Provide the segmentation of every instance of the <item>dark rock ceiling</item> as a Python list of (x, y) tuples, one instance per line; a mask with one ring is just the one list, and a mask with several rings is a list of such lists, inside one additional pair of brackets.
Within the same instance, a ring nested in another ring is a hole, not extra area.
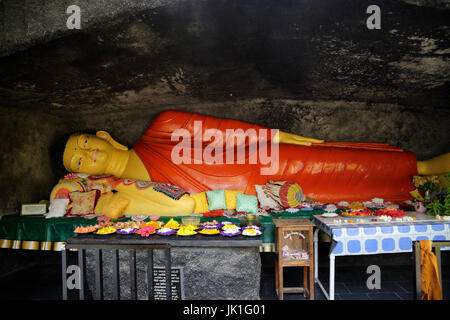
[[(449, 23), (450, 11), (437, 8), (412, 5), (397, 1), (377, 1), (382, 10), (382, 30), (368, 30), (364, 24), (368, 15), (364, 12), (371, 1), (237, 1), (171, 1), (169, 5), (156, 6), (153, 2), (151, 9), (138, 7), (97, 23), (92, 23), (78, 31), (66, 32), (61, 36), (0, 58), (0, 105), (4, 107), (23, 108), (59, 114), (75, 110), (88, 114), (96, 112), (145, 108), (152, 106), (232, 102), (237, 100), (266, 99), (283, 99), (325, 101), (360, 101), (370, 104), (384, 103), (422, 109), (447, 108), (450, 71), (449, 57), (450, 51)], [(430, 2), (438, 7), (445, 7), (445, 2)]]

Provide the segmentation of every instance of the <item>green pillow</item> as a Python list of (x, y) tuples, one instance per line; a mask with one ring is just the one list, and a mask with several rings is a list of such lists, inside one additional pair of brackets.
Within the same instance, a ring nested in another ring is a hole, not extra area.
[(237, 202), (236, 209), (237, 212), (256, 213), (258, 212), (258, 201), (257, 197), (253, 195), (237, 194), (236, 193), (236, 198)]
[(210, 211), (223, 209), (227, 209), (226, 205), (225, 190), (215, 190), (211, 191), (206, 191), (207, 198), (208, 202), (208, 207)]

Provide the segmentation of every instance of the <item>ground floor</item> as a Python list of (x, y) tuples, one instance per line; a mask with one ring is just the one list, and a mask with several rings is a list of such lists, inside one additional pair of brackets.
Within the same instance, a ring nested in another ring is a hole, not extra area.
[[(335, 300), (415, 300), (415, 283), (414, 262), (411, 254), (407, 253), (398, 254), (336, 257)], [(2, 249), (2, 264), (11, 263), (16, 271), (3, 269), (0, 278), (0, 300), (62, 300), (61, 275), (61, 253), (52, 251), (39, 251)], [(264, 300), (273, 300), (277, 299), (275, 288), (275, 253), (265, 253), (261, 252), (262, 267), (261, 271), (260, 298)], [(319, 243), (319, 277), (324, 287), (328, 289), (328, 251), (329, 243)], [(443, 295), (445, 300), (450, 300), (450, 252), (442, 252), (442, 271)], [(298, 268), (284, 268), (285, 286), (298, 286), (303, 283), (302, 274)], [(380, 289), (369, 289), (366, 282), (371, 275), (367, 268), (372, 265), (380, 267)], [(285, 300), (304, 300), (303, 294), (285, 294)], [(315, 300), (327, 300), (316, 283), (315, 288)]]

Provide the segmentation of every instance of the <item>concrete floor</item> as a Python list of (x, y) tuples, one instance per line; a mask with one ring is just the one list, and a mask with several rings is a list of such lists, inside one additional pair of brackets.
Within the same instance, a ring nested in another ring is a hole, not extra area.
[[(336, 258), (336, 283), (335, 300), (414, 300), (414, 269), (410, 253), (409, 254), (385, 255)], [(62, 300), (60, 253), (52, 252), (45, 261), (40, 261), (36, 264), (0, 278), (0, 300)], [(274, 268), (275, 253), (261, 253), (262, 270), (260, 296), (262, 300), (276, 300)], [(450, 252), (442, 252), (442, 270), (444, 299), (450, 300)], [(366, 280), (370, 275), (366, 273), (367, 266), (377, 264), (381, 271), (381, 289), (369, 290), (366, 285)], [(327, 244), (320, 244), (319, 253), (319, 276), (324, 286), (328, 288)], [(284, 273), (285, 281), (285, 286), (300, 286), (302, 282), (302, 272), (297, 268), (286, 268)], [(285, 294), (285, 300), (304, 300), (303, 294)], [(315, 300), (327, 300), (316, 283), (315, 288)]]
[[(335, 300), (415, 300), (415, 275), (414, 262), (412, 258), (412, 253), (404, 253), (400, 254), (392, 254), (346, 257), (335, 257)], [(277, 299), (275, 288), (275, 253), (263, 253), (262, 258), (263, 266), (261, 284), (261, 300), (272, 300)], [(319, 243), (319, 278), (325, 289), (329, 292), (329, 262), (327, 254), (329, 249), (329, 243)], [(450, 252), (441, 252), (442, 268), (443, 295), (445, 300), (450, 300)], [(297, 287), (303, 285), (303, 273), (301, 269), (292, 267), (284, 269), (285, 287)], [(366, 272), (369, 265), (376, 265), (380, 267), (381, 276), (380, 289), (369, 290), (366, 283), (371, 274)], [(327, 300), (318, 284), (315, 284), (315, 300)], [(303, 294), (284, 294), (284, 300), (304, 300)]]

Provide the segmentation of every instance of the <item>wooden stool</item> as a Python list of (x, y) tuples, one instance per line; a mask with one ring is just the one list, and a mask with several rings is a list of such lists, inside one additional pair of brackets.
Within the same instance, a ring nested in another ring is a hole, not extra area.
[[(275, 235), (275, 239), (277, 255), (277, 260), (275, 266), (275, 281), (276, 289), (279, 300), (284, 300), (284, 293), (303, 293), (305, 297), (309, 297), (310, 300), (314, 300), (314, 252), (313, 231), (315, 224), (307, 219), (273, 219), (276, 228)], [(283, 282), (283, 267), (303, 267), (303, 287), (284, 287)]]

